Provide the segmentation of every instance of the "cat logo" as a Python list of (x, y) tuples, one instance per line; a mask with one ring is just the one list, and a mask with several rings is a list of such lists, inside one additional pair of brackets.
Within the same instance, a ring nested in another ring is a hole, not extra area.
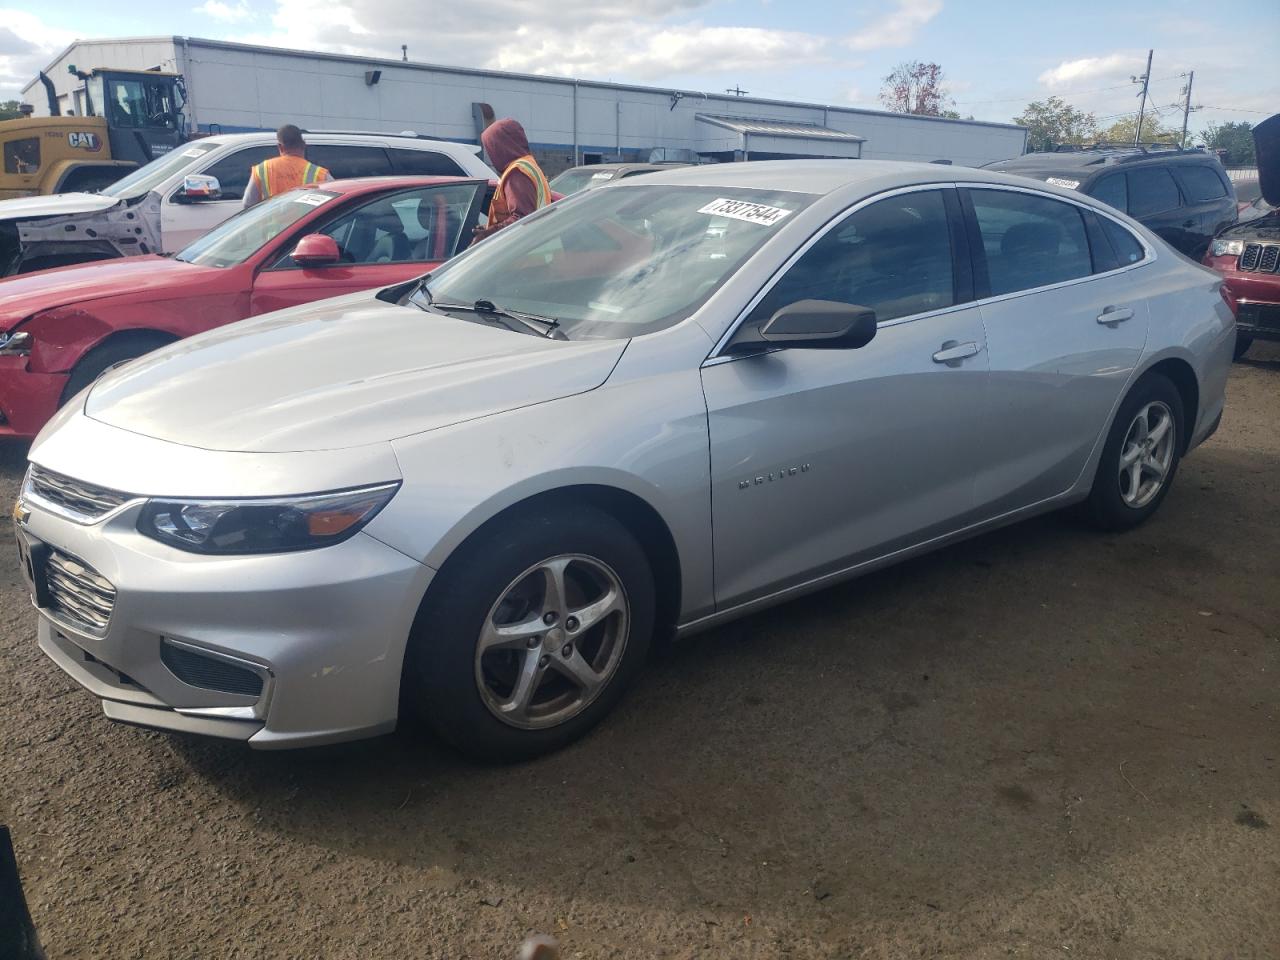
[(96, 133), (84, 131), (74, 131), (67, 134), (68, 143), (71, 148), (95, 152), (101, 149), (101, 139)]

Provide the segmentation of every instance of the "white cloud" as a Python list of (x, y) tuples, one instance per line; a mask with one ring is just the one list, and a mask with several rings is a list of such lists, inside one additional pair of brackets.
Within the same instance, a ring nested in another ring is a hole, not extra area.
[(21, 90), (48, 62), (75, 38), (71, 32), (45, 26), (38, 17), (25, 11), (8, 8), (0, 9), (0, 53), (0, 100), (20, 98)]
[(194, 8), (194, 11), (227, 23), (241, 22), (255, 17), (255, 13), (249, 6), (246, 0), (239, 0), (234, 5), (218, 0), (207, 0), (202, 4)]
[(895, 8), (883, 14), (849, 36), (845, 42), (854, 49), (861, 50), (901, 47), (911, 44), (919, 30), (934, 18), (942, 10), (943, 4), (940, 0), (897, 0)]
[(1140, 74), (1145, 66), (1145, 57), (1137, 53), (1117, 52), (1103, 56), (1082, 58), (1063, 62), (1039, 75), (1038, 81), (1051, 89), (1059, 89), (1071, 86), (1080, 86), (1082, 81), (1094, 82), (1098, 81), (1121, 82), (1133, 75)]

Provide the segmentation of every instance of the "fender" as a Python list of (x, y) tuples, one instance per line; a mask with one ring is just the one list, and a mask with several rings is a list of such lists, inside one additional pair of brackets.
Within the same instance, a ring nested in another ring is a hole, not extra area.
[(157, 194), (149, 193), (134, 203), (123, 201), (100, 212), (72, 214), (16, 222), (22, 261), (28, 261), (46, 254), (69, 252), (78, 248), (93, 249), (109, 248), (119, 257), (162, 252), (161, 235), (161, 201)]

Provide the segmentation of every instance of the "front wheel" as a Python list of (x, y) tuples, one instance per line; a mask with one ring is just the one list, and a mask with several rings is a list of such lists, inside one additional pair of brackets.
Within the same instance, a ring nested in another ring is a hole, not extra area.
[(645, 662), (653, 631), (655, 586), (645, 553), (630, 532), (612, 516), (590, 507), (554, 507), (496, 523), (463, 545), (439, 573), (418, 616), (407, 654), (403, 695), (440, 737), (473, 758), (494, 761), (521, 760), (555, 750), (582, 736), (612, 709)]
[(1168, 492), (1180, 461), (1183, 432), (1184, 412), (1180, 393), (1166, 377), (1153, 373), (1145, 376), (1133, 388), (1120, 407), (1103, 450), (1088, 502), (1089, 511), (1095, 523), (1103, 529), (1122, 530), (1137, 526), (1154, 513)]

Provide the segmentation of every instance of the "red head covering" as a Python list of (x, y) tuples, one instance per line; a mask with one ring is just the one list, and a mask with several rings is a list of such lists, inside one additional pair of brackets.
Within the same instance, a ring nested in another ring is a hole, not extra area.
[(484, 150), (496, 171), (501, 174), (511, 162), (531, 152), (525, 131), (519, 122), (509, 117), (494, 122), (482, 132), (481, 139)]

